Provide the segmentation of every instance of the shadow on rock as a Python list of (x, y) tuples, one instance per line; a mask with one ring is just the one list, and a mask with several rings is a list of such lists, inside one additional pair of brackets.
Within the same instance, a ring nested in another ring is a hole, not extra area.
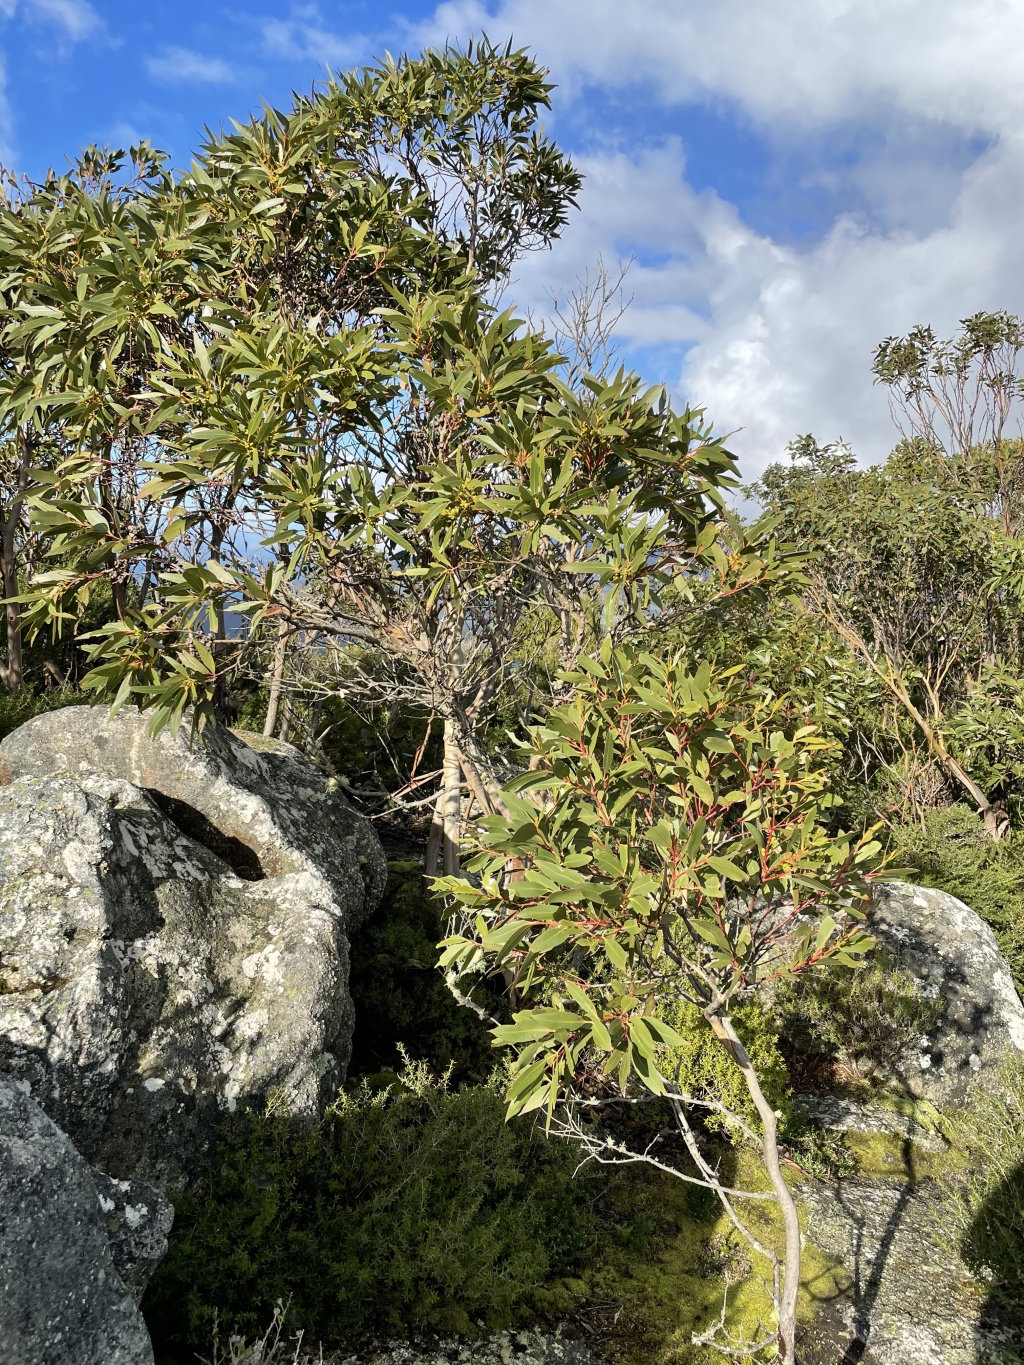
[[(808, 1185), (801, 1190), (810, 1240), (849, 1271), (850, 1289), (824, 1304), (802, 1343), (801, 1365), (980, 1365), (980, 1361), (1002, 1362), (998, 1356), (979, 1355), (978, 1342), (984, 1331), (980, 1296), (968, 1268), (949, 1244), (950, 1210), (943, 1188), (933, 1179), (919, 1179), (914, 1145), (908, 1138), (903, 1145), (903, 1178), (839, 1180), (834, 1186)], [(1006, 1355), (1005, 1365), (1017, 1359)]]
[(854, 1232), (853, 1281), (852, 1291), (853, 1309), (852, 1325), (853, 1339), (842, 1356), (840, 1365), (858, 1365), (863, 1362), (871, 1333), (873, 1312), (877, 1303), (896, 1238), (917, 1183), (916, 1177), (913, 1142), (905, 1138), (902, 1152), (907, 1181), (885, 1219), (880, 1236), (875, 1240), (863, 1211), (858, 1209), (856, 1200), (845, 1201), (843, 1189), (839, 1190), (837, 1198), (841, 1206), (847, 1209)]

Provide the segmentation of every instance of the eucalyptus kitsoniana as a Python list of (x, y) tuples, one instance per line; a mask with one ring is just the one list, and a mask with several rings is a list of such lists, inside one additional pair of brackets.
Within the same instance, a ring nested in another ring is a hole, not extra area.
[[(879, 847), (871, 838), (829, 834), (822, 816), (831, 803), (819, 758), (827, 745), (809, 727), (788, 738), (777, 725), (778, 703), (766, 703), (733, 671), (606, 646), (571, 674), (572, 697), (530, 733), (529, 768), (503, 792), (508, 814), (482, 821), (467, 878), (442, 878), (436, 884), (454, 903), (453, 932), (443, 945), (442, 965), (458, 982), (503, 973), (519, 1006), (512, 1022), (495, 1028), (494, 1043), (513, 1052), (509, 1114), (546, 1110), (549, 1124), (580, 1141), (598, 1161), (644, 1160), (671, 1169), (655, 1150), (628, 1152), (594, 1120), (603, 1107), (647, 1093), (666, 1097), (693, 1164), (674, 1173), (714, 1190), (733, 1222), (770, 1266), (776, 1319), (759, 1342), (732, 1342), (722, 1321), (706, 1341), (744, 1358), (777, 1342), (778, 1360), (793, 1365), (801, 1229), (780, 1164), (776, 1117), (730, 1018), (730, 1006), (772, 981), (825, 963), (855, 969), (874, 944), (864, 927), (865, 905)], [(722, 1048), (740, 1069), (761, 1124), (757, 1133), (736, 1114), (718, 1115), (760, 1149), (773, 1194), (727, 1188), (719, 1179), (691, 1119), (701, 1101), (679, 1091), (670, 1068), (671, 1049), (683, 1042), (666, 1018), (681, 999), (697, 1005)], [(775, 1198), (785, 1230), (783, 1254), (750, 1232), (736, 1210), (739, 1200)]]

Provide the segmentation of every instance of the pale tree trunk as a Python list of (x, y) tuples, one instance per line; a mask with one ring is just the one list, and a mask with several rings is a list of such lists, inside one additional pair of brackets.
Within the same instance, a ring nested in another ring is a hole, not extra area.
[(444, 814), (446, 793), (443, 781), (433, 809), (433, 816), (427, 844), (425, 859), (425, 875), (430, 878), (437, 875), (444, 835)]
[(19, 588), (16, 562), (13, 543), (14, 537), (12, 524), (16, 516), (13, 512), (3, 525), (0, 566), (2, 570), (3, 592), (6, 599), (5, 607), (7, 640), (7, 662), (3, 670), (3, 681), (10, 692), (20, 691), (24, 685), (23, 646), (20, 604), (10, 599), (17, 596)]
[(501, 794), (501, 784), (493, 773), (491, 766), (475, 739), (468, 721), (461, 729), (459, 744), (460, 762), (470, 788), (483, 814), (495, 814), (508, 815), (508, 810)]
[(444, 729), (444, 767), (443, 846), (442, 867), (444, 876), (458, 876), (461, 869), (460, 855), (462, 815), (462, 793), (461, 789), (462, 769), (460, 754), (453, 722), (446, 719)]
[(778, 1341), (779, 1359), (783, 1365), (795, 1365), (795, 1333), (801, 1258), (801, 1235), (796, 1203), (782, 1173), (779, 1153), (776, 1115), (762, 1090), (755, 1070), (729, 1017), (712, 1015), (707, 1022), (739, 1067), (761, 1121), (763, 1129), (763, 1161), (783, 1218), (785, 1245), (783, 1262), (781, 1267), (782, 1283), (778, 1284), (778, 1265), (774, 1290), (778, 1314)]
[(283, 741), (287, 742), (289, 737), (293, 706), (293, 698), (292, 694), (289, 690), (285, 694), (281, 709), (281, 719), (278, 737)]
[(464, 777), (471, 797), (482, 815), (509, 814), (501, 793), (501, 787), (467, 727), (459, 727), (449, 719), (444, 726), (444, 762), (442, 786), (435, 805), (425, 858), (425, 872), (427, 876), (436, 876), (439, 862), (443, 865), (443, 875), (458, 875), (461, 869), (460, 851), (463, 817), (461, 788)]
[(10, 692), (20, 691), (24, 686), (23, 641), (20, 604), (12, 599), (18, 595), (17, 537), (28, 480), (31, 456), (31, 447), (28, 439), (22, 435), (19, 439), (20, 457), (16, 486), (4, 520), (0, 525), (0, 576), (3, 586), (7, 639), (7, 666), (0, 665), (0, 678)]
[(287, 652), (287, 627), (282, 623), (275, 646), (267, 713), (262, 734), (267, 737), (273, 736), (277, 723)]
[[(230, 726), (235, 720), (236, 710), (231, 697), (227, 678), (222, 666), (228, 652), (227, 613), (223, 598), (219, 596), (216, 607), (217, 637), (212, 644), (212, 654), (215, 662), (216, 678), (213, 701), (221, 721)], [(211, 523), (210, 555), (212, 562), (219, 562), (228, 529), (224, 519)], [(233, 504), (233, 495), (229, 495), (222, 510), (225, 517), (230, 514)]]

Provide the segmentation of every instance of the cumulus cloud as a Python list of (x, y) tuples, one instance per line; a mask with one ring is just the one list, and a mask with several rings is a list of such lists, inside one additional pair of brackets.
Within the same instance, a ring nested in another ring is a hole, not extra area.
[(289, 19), (267, 19), (262, 21), (263, 50), (269, 57), (290, 60), (310, 60), (334, 68), (340, 68), (358, 59), (363, 54), (364, 40), (359, 37), (345, 37), (327, 28), (318, 5), (303, 4), (293, 6)]
[(1001, 0), (792, 0), (773, 5), (754, 0), (636, 0), (504, 0), (488, 6), (477, 0), (448, 0), (439, 7), (430, 26), (437, 34), (501, 29), (538, 48), (560, 73), (616, 85), (655, 82), (661, 98), (672, 103), (708, 98), (733, 100), (753, 117), (768, 124), (877, 117), (881, 107), (901, 109), (916, 116), (1003, 132), (1019, 125), (1024, 99), (1020, 70), (1024, 59), (1024, 7)]
[(687, 183), (684, 144), (671, 139), (623, 152), (601, 151), (595, 134), (591, 152), (578, 158), (588, 176), (580, 215), (551, 255), (526, 262), (520, 283), (533, 303), (586, 268), (596, 256), (639, 255), (629, 281), (636, 300), (619, 328), (623, 341), (646, 350), (645, 368), (653, 377), (674, 378), (683, 397), (705, 404), (719, 427), (742, 428), (733, 443), (749, 476), (761, 470), (797, 431), (813, 430), (822, 438), (844, 434), (867, 459), (882, 456), (894, 439), (884, 395), (870, 383), (871, 350), (880, 339), (925, 320), (950, 333), (960, 317), (982, 308), (1024, 309), (1024, 254), (1018, 226), (1024, 199), (1024, 143), (1019, 132), (1024, 101), (1024, 7), (997, 0), (789, 0), (782, 6), (756, 0), (536, 0), (447, 0), (423, 34), (433, 40), (485, 30), (533, 47), (562, 84), (559, 100), (591, 112), (593, 126), (607, 135), (600, 91), (627, 88), (659, 103), (661, 128), (674, 117), (685, 136), (687, 106), (704, 104), (756, 130), (768, 148), (796, 159), (803, 182), (827, 190), (836, 213), (815, 237), (798, 245), (746, 223), (737, 206)]
[[(841, 215), (822, 239), (805, 249), (779, 243), (745, 223), (736, 208), (710, 190), (697, 193), (687, 182), (683, 147), (676, 141), (631, 157), (623, 153), (580, 158), (586, 177), (580, 215), (550, 254), (528, 258), (520, 270), (516, 293), (541, 313), (549, 293), (561, 291), (599, 255), (612, 260), (638, 253), (626, 286), (634, 301), (619, 326), (619, 340), (636, 353), (648, 378), (671, 382), (681, 398), (704, 406), (719, 429), (740, 429), (732, 443), (749, 478), (781, 454), (789, 438), (810, 429), (823, 439), (843, 435), (866, 458), (879, 458), (894, 443), (885, 394), (872, 384), (870, 365), (873, 348), (883, 337), (926, 321), (951, 334), (961, 316), (979, 309), (1006, 306), (1024, 313), (1024, 241), (1012, 228), (1024, 211), (1024, 139), (1005, 139), (982, 156), (965, 175), (947, 223), (927, 233), (872, 231), (854, 215)], [(681, 365), (670, 357), (685, 348)]]
[(165, 48), (158, 54), (147, 59), (146, 66), (151, 77), (159, 82), (169, 84), (228, 84), (236, 79), (234, 69), (222, 58), (205, 55), (183, 47), (171, 46)]

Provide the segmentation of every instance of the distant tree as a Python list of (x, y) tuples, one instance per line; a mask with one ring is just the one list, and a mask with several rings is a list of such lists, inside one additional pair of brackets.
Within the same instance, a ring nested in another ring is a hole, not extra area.
[[(803, 603), (836, 635), (865, 672), (865, 689), (875, 691), (899, 713), (876, 734), (860, 736), (882, 765), (893, 746), (915, 767), (909, 751), (918, 745), (942, 776), (935, 789), (961, 793), (977, 808), (991, 837), (1000, 838), (1009, 828), (1008, 803), (1020, 782), (1024, 717), (1017, 708), (1024, 651), (1020, 624), (1024, 590), (1024, 448), (1011, 423), (1021, 411), (1022, 381), (1017, 372), (1024, 341), (1020, 319), (1004, 312), (966, 318), (957, 337), (940, 341), (927, 326), (885, 341), (875, 350), (874, 374), (890, 390), (893, 415), (905, 438), (884, 464), (860, 472), (844, 442), (821, 446), (809, 434), (790, 443), (790, 466), (772, 465), (750, 491), (782, 520), (782, 533), (814, 553)], [(1003, 699), (1001, 724), (986, 698), (993, 692)]]
[(1024, 325), (1018, 316), (1004, 311), (980, 312), (962, 320), (957, 337), (939, 340), (930, 326), (919, 325), (904, 337), (888, 337), (876, 349), (872, 368), (876, 381), (889, 389), (891, 412), (905, 441), (918, 442), (946, 458), (952, 476), (983, 497), (1005, 535), (1017, 536), (1024, 527), (1024, 465), (1020, 441), (1024, 379), (1019, 372), (1024, 345)]

